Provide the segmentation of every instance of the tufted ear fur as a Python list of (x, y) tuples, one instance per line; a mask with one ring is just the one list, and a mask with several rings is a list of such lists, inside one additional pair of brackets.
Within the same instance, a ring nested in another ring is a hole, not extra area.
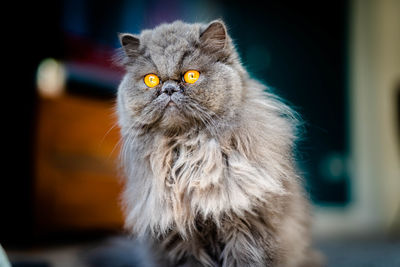
[(200, 42), (203, 48), (208, 51), (211, 52), (217, 52), (221, 51), (225, 49), (227, 45), (227, 38), (228, 40), (227, 34), (226, 27), (222, 21), (220, 20), (216, 20), (212, 22), (211, 22), (207, 27), (200, 35)]
[(139, 38), (131, 34), (125, 33), (120, 33), (119, 35), (119, 39), (122, 47), (124, 51), (127, 56), (134, 57), (138, 55), (139, 54), (139, 50), (140, 42)]

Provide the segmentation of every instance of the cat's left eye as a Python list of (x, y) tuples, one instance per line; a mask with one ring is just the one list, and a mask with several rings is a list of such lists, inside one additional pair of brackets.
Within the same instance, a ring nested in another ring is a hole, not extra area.
[(144, 78), (144, 82), (147, 86), (151, 88), (157, 86), (160, 82), (160, 81), (157, 75), (153, 74), (147, 74)]
[(199, 79), (200, 75), (200, 73), (198, 71), (194, 70), (190, 70), (188, 71), (184, 74), (184, 78), (185, 82), (193, 84), (194, 83)]

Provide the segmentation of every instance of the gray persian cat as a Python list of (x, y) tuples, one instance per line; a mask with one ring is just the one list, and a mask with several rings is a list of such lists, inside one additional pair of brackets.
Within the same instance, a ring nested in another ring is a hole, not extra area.
[(126, 216), (126, 227), (136, 236), (151, 241), (160, 253), (162, 266), (316, 266), (315, 254), (310, 247), (308, 203), (303, 194), (299, 176), (294, 166), (293, 145), (296, 138), (296, 117), (289, 107), (282, 103), (261, 84), (251, 78), (241, 64), (235, 48), (223, 22), (219, 20), (207, 24), (187, 24), (179, 21), (161, 25), (152, 30), (144, 30), (140, 35), (120, 34), (123, 54), (121, 61), (127, 71), (118, 89), (117, 111), (123, 140), (122, 161), (127, 179), (123, 196)]

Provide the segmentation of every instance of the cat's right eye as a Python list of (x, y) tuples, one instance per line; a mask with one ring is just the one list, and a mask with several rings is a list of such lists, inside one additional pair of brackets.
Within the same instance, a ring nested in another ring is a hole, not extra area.
[(147, 74), (144, 78), (144, 82), (147, 86), (151, 88), (156, 86), (158, 85), (160, 81), (157, 75), (153, 74)]

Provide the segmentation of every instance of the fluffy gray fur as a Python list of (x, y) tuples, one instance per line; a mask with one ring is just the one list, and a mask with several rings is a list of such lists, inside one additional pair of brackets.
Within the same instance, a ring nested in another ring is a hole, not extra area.
[[(187, 24), (179, 21), (161, 25), (152, 30), (144, 30), (140, 35), (120, 34), (123, 53), (121, 60), (127, 71), (119, 87), (117, 107), (123, 142), (121, 157), (127, 179), (123, 196), (126, 216), (126, 227), (136, 236), (150, 240), (162, 254), (162, 266), (313, 266), (317, 263), (310, 247), (309, 206), (301, 188), (301, 180), (294, 166), (293, 145), (296, 138), (296, 117), (289, 107), (283, 103), (264, 86), (250, 77), (241, 64), (238, 55), (222, 21), (218, 20), (207, 24)], [(183, 82), (182, 76), (188, 70), (200, 71), (200, 79), (194, 85)], [(153, 73), (160, 77), (160, 85), (149, 89), (143, 81), (144, 75)], [(170, 96), (162, 92), (162, 87), (169, 83), (180, 89)]]

